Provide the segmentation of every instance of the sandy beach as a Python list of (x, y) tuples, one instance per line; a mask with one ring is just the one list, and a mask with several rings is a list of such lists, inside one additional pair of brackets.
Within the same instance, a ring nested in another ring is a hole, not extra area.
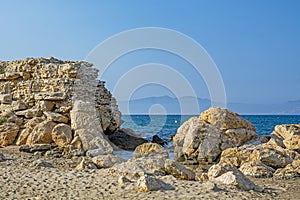
[[(108, 169), (75, 170), (76, 165), (81, 161), (82, 157), (69, 158), (71, 159), (47, 157), (36, 154), (36, 155), (29, 153), (19, 152), (18, 147), (10, 146), (11, 147), (0, 148), (0, 152), (5, 156), (6, 160), (0, 163), (0, 198), (3, 199), (299, 199), (300, 195), (300, 179), (278, 180), (270, 178), (265, 179), (249, 178), (258, 185), (264, 188), (264, 192), (247, 191), (243, 191), (234, 187), (215, 185), (209, 182), (205, 183), (198, 181), (191, 181), (179, 180), (170, 175), (166, 176), (157, 177), (173, 187), (169, 190), (160, 190), (148, 192), (137, 192), (135, 181), (130, 182), (123, 185), (118, 184), (118, 177), (111, 176)], [(42, 160), (52, 164), (53, 167), (45, 167), (37, 166), (38, 160)]]

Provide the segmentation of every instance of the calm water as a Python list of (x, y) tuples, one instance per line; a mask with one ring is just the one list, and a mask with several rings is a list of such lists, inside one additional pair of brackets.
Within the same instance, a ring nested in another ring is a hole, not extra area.
[[(151, 140), (153, 135), (158, 134), (162, 138), (166, 140), (172, 135), (174, 135), (181, 124), (193, 116), (183, 115), (185, 116), (175, 115), (170, 115), (166, 116), (160, 115), (126, 115), (122, 117), (125, 122), (122, 127), (126, 128), (130, 128), (149, 140)], [(257, 134), (263, 135), (267, 135), (271, 133), (276, 125), (281, 124), (294, 124), (292, 123), (299, 124), (300, 122), (300, 115), (244, 115), (243, 117), (253, 123), (257, 130)]]

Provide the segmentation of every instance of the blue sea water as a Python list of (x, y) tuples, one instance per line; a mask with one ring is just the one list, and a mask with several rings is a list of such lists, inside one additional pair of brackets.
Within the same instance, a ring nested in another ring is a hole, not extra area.
[[(150, 141), (153, 135), (157, 135), (163, 139), (168, 140), (170, 136), (176, 134), (177, 129), (186, 121), (193, 116), (189, 115), (166, 115), (168, 116), (162, 115), (124, 115), (122, 117), (124, 121), (123, 128), (131, 128), (137, 133), (141, 134), (145, 138), (146, 138)], [(275, 125), (282, 124), (300, 124), (300, 115), (243, 115), (242, 117), (252, 122), (256, 129), (257, 134), (262, 135), (269, 135), (274, 129)]]

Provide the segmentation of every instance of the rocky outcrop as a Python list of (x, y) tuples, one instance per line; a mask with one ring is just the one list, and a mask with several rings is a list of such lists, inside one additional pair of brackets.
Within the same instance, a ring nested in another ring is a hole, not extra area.
[(133, 158), (147, 157), (150, 156), (160, 156), (165, 158), (169, 158), (168, 152), (160, 145), (156, 143), (145, 143), (141, 145), (140, 145), (134, 149), (136, 150), (133, 153)]
[(97, 80), (98, 70), (89, 63), (83, 62), (63, 61), (51, 57), (49, 58), (30, 58), (22, 60), (7, 62), (0, 62), (0, 145), (6, 146), (15, 143), (18, 145), (44, 143), (55, 143), (60, 147), (71, 145), (82, 148), (87, 151), (91, 151), (90, 155), (95, 155), (112, 152), (112, 146), (108, 141), (105, 134), (111, 134), (120, 128), (122, 122), (120, 113), (117, 106), (116, 101), (105, 87), (103, 81)]
[(202, 113), (199, 117), (192, 117), (179, 128), (174, 138), (175, 154), (176, 158), (181, 161), (186, 160), (193, 160), (197, 162), (214, 162), (224, 149), (234, 147), (238, 147), (256, 136), (255, 128), (252, 124), (235, 113), (226, 109), (218, 108), (211, 108)]

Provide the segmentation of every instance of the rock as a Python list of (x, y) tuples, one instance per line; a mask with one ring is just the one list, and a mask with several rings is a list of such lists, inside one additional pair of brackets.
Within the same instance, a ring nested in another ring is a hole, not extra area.
[(142, 138), (130, 135), (124, 132), (124, 130), (120, 130), (116, 131), (112, 134), (108, 136), (109, 140), (120, 148), (126, 150), (133, 150), (138, 146), (144, 143), (148, 142), (148, 141)]
[(199, 119), (195, 117), (192, 117), (181, 126), (179, 127), (173, 141), (175, 149), (174, 150), (175, 156), (179, 161), (188, 160), (195, 160), (200, 162), (207, 161), (211, 162), (215, 160), (221, 152), (220, 146), (221, 144), (221, 131), (215, 127), (212, 126), (204, 121)]
[(82, 143), (79, 136), (75, 136), (71, 142), (71, 146), (72, 144), (75, 148), (79, 149), (82, 149), (83, 147), (82, 148)]
[(195, 173), (192, 171), (186, 168), (179, 163), (173, 160), (167, 159), (165, 160), (164, 169), (166, 174), (171, 175), (172, 175), (177, 178), (185, 180), (195, 180)]
[(92, 161), (99, 169), (104, 168), (109, 168), (113, 166), (114, 164), (118, 163), (125, 162), (125, 160), (115, 155), (109, 154), (107, 155), (103, 155), (97, 156), (92, 158)]
[(223, 174), (215, 179), (213, 180), (215, 181), (222, 184), (235, 186), (243, 190), (249, 191), (247, 190), (253, 190), (261, 192), (264, 190), (262, 188), (256, 185), (250, 180), (246, 177), (240, 172), (236, 170), (237, 171), (229, 171)]
[(65, 116), (58, 113), (50, 112), (45, 111), (44, 113), (49, 121), (52, 121), (62, 123), (68, 123), (69, 119), (69, 118)]
[(149, 175), (146, 175), (146, 174), (142, 176), (137, 180), (137, 191), (142, 192), (147, 192), (159, 190), (168, 190), (173, 189), (172, 187), (161, 180)]
[(127, 183), (131, 183), (131, 182), (128, 178), (124, 176), (120, 176), (118, 179), (118, 184), (121, 186), (125, 185)]
[(275, 171), (274, 176), (274, 177), (279, 178), (293, 178), (300, 177), (300, 160), (294, 160), (293, 162), (289, 164), (284, 168), (280, 168)]
[(39, 107), (41, 110), (42, 111), (47, 111), (51, 112), (52, 111), (55, 104), (53, 102), (49, 101), (45, 101), (41, 100), (43, 101), (39, 101)]
[(165, 167), (164, 169), (165, 164), (165, 160), (166, 160), (164, 156), (160, 156), (159, 155), (155, 156), (147, 157), (142, 157), (138, 158), (130, 159), (127, 161), (128, 163), (132, 162), (139, 166), (144, 172), (148, 174), (159, 175), (165, 175)]
[(13, 112), (9, 111), (5, 111), (1, 113), (1, 117), (0, 118), (4, 119), (2, 118), (4, 118), (6, 122), (13, 123), (14, 123), (18, 126), (21, 126), (23, 122), (23, 119), (17, 117)]
[(292, 159), (287, 155), (275, 149), (268, 147), (262, 146), (262, 147), (255, 149), (251, 155), (250, 156), (250, 160), (253, 161), (260, 162), (268, 166), (275, 168), (275, 169), (284, 167), (292, 162)]
[(237, 169), (228, 164), (224, 163), (217, 163), (219, 164), (212, 165), (209, 169), (207, 173), (207, 175), (210, 181), (211, 180), (212, 180), (218, 177), (227, 172), (232, 171), (236, 171)]
[(257, 178), (267, 178), (272, 177), (274, 172), (275, 172), (275, 169), (266, 165), (262, 163), (256, 162), (246, 162), (248, 163), (244, 163), (239, 169), (243, 174), (247, 176), (251, 176)]
[(230, 164), (230, 165), (235, 167), (239, 167), (244, 163), (248, 162), (250, 157), (250, 154), (253, 152), (249, 152), (240, 150), (236, 147), (234, 148), (229, 148), (223, 151), (221, 155), (220, 162), (221, 163), (225, 163)]
[(51, 121), (44, 121), (35, 126), (35, 127), (28, 137), (27, 140), (26, 144), (30, 145), (33, 144), (49, 144), (53, 141), (52, 138), (52, 131), (53, 129), (56, 125), (57, 124)]
[(28, 119), (30, 119), (34, 117), (41, 117), (42, 115), (42, 111), (38, 109), (34, 109), (33, 108), (25, 110), (15, 112), (16, 115), (18, 116), (22, 116)]
[(235, 147), (239, 146), (252, 139), (255, 138), (256, 134), (255, 130), (250, 130), (242, 128), (238, 129), (229, 129), (224, 132), (221, 136), (222, 143), (221, 145), (221, 149), (223, 150), (228, 148)]
[(64, 147), (70, 144), (72, 140), (72, 132), (70, 126), (69, 126), (65, 124), (58, 124), (53, 128), (52, 133), (52, 140), (60, 147)]
[(66, 93), (62, 92), (48, 92), (46, 93), (39, 93), (34, 95), (34, 99), (37, 100), (43, 100), (56, 101), (60, 101), (65, 100), (66, 96), (67, 96)]
[(5, 104), (11, 104), (12, 100), (12, 95), (10, 94), (0, 94), (0, 103)]
[(2, 162), (6, 160), (5, 156), (1, 153), (0, 154), (0, 162)]
[(212, 107), (202, 113), (199, 118), (216, 127), (217, 127), (222, 130), (237, 129), (244, 129), (248, 130), (257, 131), (256, 130), (252, 123), (244, 119), (239, 115), (238, 114), (226, 109), (222, 108)]
[(43, 120), (44, 119), (39, 117), (35, 117), (31, 119), (24, 125), (25, 129), (22, 130), (16, 142), (16, 146), (17, 144), (18, 146), (26, 144), (26, 142), (28, 138), (28, 137), (31, 133), (36, 125), (42, 122)]
[(26, 103), (25, 103), (21, 101), (13, 101), (12, 104), (12, 110), (17, 111), (22, 110), (26, 110), (27, 108), (27, 107)]
[(138, 165), (137, 163), (132, 161), (133, 160), (129, 160), (126, 162), (124, 162), (113, 165), (110, 169), (109, 167), (108, 173), (113, 176), (125, 176), (130, 178), (131, 179), (137, 179), (143, 175), (145, 174), (145, 170)]
[(167, 142), (162, 139), (157, 135), (154, 135), (152, 138), (152, 143), (156, 143), (163, 146), (167, 144)]
[(53, 168), (53, 165), (51, 163), (41, 160), (37, 160), (35, 161), (30, 165), (33, 167), (44, 167)]
[(75, 169), (78, 170), (93, 169), (97, 169), (97, 166), (89, 159), (85, 157), (83, 157), (82, 161), (77, 165)]
[(151, 156), (160, 155), (164, 157), (164, 158), (168, 158), (169, 156), (167, 151), (160, 145), (156, 143), (144, 143), (136, 147), (135, 151), (133, 153), (133, 158), (137, 158), (147, 156)]
[(2, 123), (4, 124), (0, 125), (0, 145), (3, 146), (7, 146), (13, 144), (19, 131), (19, 126), (13, 123)]
[(296, 152), (300, 153), (300, 124), (291, 124), (287, 125), (279, 125), (275, 126), (275, 128), (272, 134), (273, 135), (279, 136), (279, 138), (282, 138), (284, 143), (285, 147), (291, 150), (298, 151)]

